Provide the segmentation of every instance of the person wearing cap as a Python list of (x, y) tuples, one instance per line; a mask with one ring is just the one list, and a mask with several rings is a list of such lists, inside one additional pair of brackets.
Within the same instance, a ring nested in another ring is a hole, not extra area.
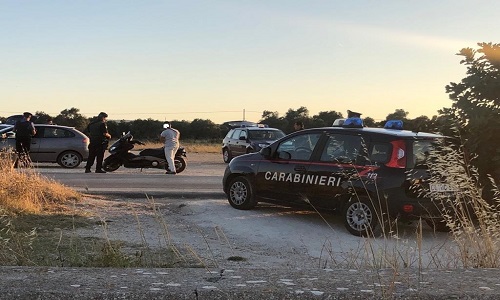
[(96, 119), (87, 126), (87, 131), (90, 138), (89, 150), (89, 154), (86, 165), (85, 169), (85, 173), (90, 173), (95, 159), (96, 162), (96, 173), (107, 173), (102, 169), (102, 165), (104, 157), (104, 153), (107, 148), (109, 140), (111, 136), (108, 131), (106, 122), (108, 115), (104, 112), (100, 112)]
[(166, 170), (166, 174), (176, 174), (176, 171), (174, 161), (175, 154), (179, 146), (179, 139), (180, 135), (179, 131), (171, 127), (171, 123), (167, 121), (163, 124), (165, 129), (160, 135), (160, 140), (164, 145), (164, 149), (165, 155), (168, 165), (168, 169)]
[(29, 155), (31, 143), (32, 136), (36, 135), (36, 130), (34, 125), (31, 121), (32, 114), (28, 112), (24, 112), (22, 120), (16, 122), (13, 130), (16, 134), (15, 138), (16, 140), (16, 152), (18, 156), (15, 165), (17, 167), (19, 159), (28, 159), (29, 162)]

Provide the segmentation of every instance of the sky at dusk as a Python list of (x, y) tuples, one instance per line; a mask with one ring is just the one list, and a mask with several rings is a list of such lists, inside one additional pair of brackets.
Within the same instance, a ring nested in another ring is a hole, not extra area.
[(91, 117), (104, 110), (112, 120), (154, 119), (161, 120), (176, 120), (209, 119), (217, 123), (243, 119), (258, 122), (264, 110), (275, 111), (282, 117), (289, 108), (307, 107), (311, 116), (323, 111), (334, 110), (345, 114), (348, 108), (380, 121), (397, 109), (404, 109), (412, 119), (422, 115), (433, 117), (440, 108), (452, 106), (444, 87), (451, 82), (458, 82), (466, 76), (466, 69), (456, 54), (464, 47), (478, 48), (477, 42), (500, 43), (500, 1), (426, 0), (416, 1), (252, 0), (210, 1), (50, 0), (44, 1), (0, 0), (0, 116), (5, 117), (25, 111), (42, 111), (56, 117), (64, 109), (77, 107), (84, 116)]

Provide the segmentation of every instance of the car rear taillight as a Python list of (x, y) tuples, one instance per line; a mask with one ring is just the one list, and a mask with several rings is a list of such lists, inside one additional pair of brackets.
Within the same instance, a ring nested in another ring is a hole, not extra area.
[(85, 144), (87, 144), (89, 141), (89, 139), (87, 138), (85, 138), (81, 141)]
[(405, 213), (409, 213), (413, 212), (414, 208), (413, 205), (409, 204), (405, 204), (404, 206), (403, 204), (403, 210)]
[(391, 143), (393, 147), (390, 161), (386, 164), (386, 166), (394, 168), (405, 168), (406, 166), (406, 145), (404, 140), (396, 140), (391, 142)]

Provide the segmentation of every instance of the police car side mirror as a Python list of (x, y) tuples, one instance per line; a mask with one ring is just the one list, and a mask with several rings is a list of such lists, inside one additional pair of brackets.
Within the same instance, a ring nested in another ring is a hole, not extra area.
[(245, 136), (241, 136), (240, 135), (239, 140), (241, 140), (245, 141), (246, 139), (246, 137)]
[(261, 155), (265, 157), (265, 158), (269, 158), (271, 155), (271, 151), (270, 147), (265, 147), (263, 148), (259, 151)]

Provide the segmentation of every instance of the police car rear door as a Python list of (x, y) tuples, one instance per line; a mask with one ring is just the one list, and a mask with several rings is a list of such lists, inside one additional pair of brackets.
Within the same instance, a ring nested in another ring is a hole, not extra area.
[(321, 150), (321, 152), (311, 164), (307, 171), (304, 181), (304, 187), (306, 190), (306, 194), (311, 204), (325, 208), (334, 208), (337, 206), (339, 197), (347, 194), (348, 181), (358, 174), (357, 164), (363, 161), (364, 150), (362, 137), (356, 134), (339, 132), (337, 133), (329, 133), (326, 138), (325, 146)]

